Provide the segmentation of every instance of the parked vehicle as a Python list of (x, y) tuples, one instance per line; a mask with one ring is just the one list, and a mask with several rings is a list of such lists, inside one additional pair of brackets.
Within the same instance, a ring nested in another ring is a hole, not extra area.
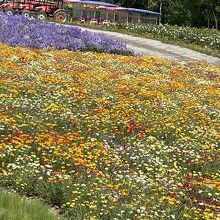
[(66, 11), (63, 6), (64, 4), (63, 0), (57, 0), (56, 2), (52, 2), (52, 3), (47, 0), (43, 0), (45, 1), (41, 2), (41, 5), (35, 7), (36, 18), (40, 20), (45, 20), (49, 17), (53, 17), (54, 19), (58, 21), (65, 22), (67, 18), (67, 14)]
[(6, 14), (9, 15), (20, 14), (28, 18), (29, 17), (34, 17), (40, 20), (45, 20), (49, 18), (49, 17), (53, 17), (55, 20), (63, 22), (67, 20), (67, 15), (66, 11), (63, 6), (64, 3), (63, 0), (56, 0), (56, 2), (52, 2), (47, 0), (42, 1), (22, 0), (12, 0), (12, 1), (0, 3), (0, 11), (2, 11)]
[(0, 10), (4, 12), (4, 13), (8, 15), (12, 15), (16, 13), (15, 12), (19, 9), (19, 5), (22, 3), (19, 1), (14, 1), (16, 0), (10, 1), (5, 1), (3, 0), (2, 4), (0, 4)]

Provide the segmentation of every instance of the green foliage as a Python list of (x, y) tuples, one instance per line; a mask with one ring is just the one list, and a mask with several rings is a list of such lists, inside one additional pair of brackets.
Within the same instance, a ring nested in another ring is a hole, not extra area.
[[(220, 46), (220, 32), (214, 29), (200, 28), (194, 28), (186, 26), (168, 25), (169, 24), (163, 25), (157, 25), (135, 24), (124, 25), (116, 24), (111, 24), (103, 26), (92, 25), (86, 24), (79, 24), (84, 27), (104, 30), (117, 32), (129, 34), (159, 40), (165, 43), (175, 44), (184, 47), (197, 51), (214, 56), (220, 57), (220, 52), (219, 54)], [(77, 23), (72, 23), (75, 25), (80, 25)]]
[(203, 27), (214, 28), (218, 29), (219, 24), (220, 20), (220, 0), (193, 0), (195, 1), (187, 0), (131, 0), (102, 0), (104, 1), (113, 3), (117, 3), (123, 6), (128, 7), (132, 7), (148, 9), (157, 11), (162, 13), (162, 23), (166, 23), (174, 25), (186, 25), (196, 27)]
[(53, 220), (64, 219), (58, 217), (50, 212), (49, 213), (48, 207), (42, 204), (38, 201), (31, 201), (31, 202), (21, 198), (21, 197), (16, 194), (9, 193), (5, 191), (0, 191), (0, 220)]
[(134, 25), (132, 24), (125, 27), (126, 29), (131, 31), (132, 32), (136, 32), (143, 35), (147, 34), (151, 34), (156, 37), (159, 36), (168, 40), (173, 41), (177, 40), (181, 40), (186, 43), (199, 45), (202, 46), (209, 48), (220, 50), (220, 34), (217, 30), (202, 29), (187, 27), (176, 26), (166, 25), (161, 26), (155, 25), (150, 25), (138, 24)]

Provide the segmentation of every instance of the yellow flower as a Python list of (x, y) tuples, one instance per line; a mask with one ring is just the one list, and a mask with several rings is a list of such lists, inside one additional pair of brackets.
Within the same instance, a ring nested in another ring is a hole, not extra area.
[(186, 218), (190, 218), (191, 216), (190, 215), (185, 213), (184, 215), (183, 213), (183, 217)]

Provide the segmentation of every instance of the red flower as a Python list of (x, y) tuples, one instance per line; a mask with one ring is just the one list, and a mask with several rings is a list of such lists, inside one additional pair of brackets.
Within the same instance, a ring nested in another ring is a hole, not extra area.
[(186, 181), (187, 182), (184, 182), (183, 186), (185, 187), (189, 187), (190, 185), (190, 183)]
[(212, 200), (210, 196), (206, 196), (205, 199), (207, 203), (211, 203)]

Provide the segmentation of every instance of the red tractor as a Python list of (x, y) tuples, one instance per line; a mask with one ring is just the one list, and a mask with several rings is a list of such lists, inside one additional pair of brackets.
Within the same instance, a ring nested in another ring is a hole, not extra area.
[(64, 5), (63, 0), (56, 0), (56, 2), (50, 2), (47, 0), (44, 1), (43, 3), (42, 1), (40, 5), (35, 5), (34, 10), (35, 15), (37, 19), (41, 20), (45, 20), (49, 17), (53, 17), (54, 19), (58, 21), (65, 22), (67, 18), (67, 15), (66, 11), (63, 6)]
[(19, 4), (22, 2), (18, 1), (3, 1), (1, 5), (0, 6), (0, 11), (3, 11), (5, 14), (10, 15), (11, 15), (15, 14), (16, 10), (19, 8)]
[(0, 0), (0, 8), (1, 6), (2, 5), (8, 2), (7, 0)]
[(28, 18), (29, 17), (34, 17), (40, 20), (45, 20), (49, 17), (53, 17), (54, 19), (58, 21), (65, 22), (67, 18), (67, 14), (64, 8), (63, 7), (63, 0), (56, 0), (56, 2), (51, 2), (47, 0), (41, 1), (21, 0), (14, 0), (9, 2), (1, 4), (0, 6), (0, 10), (4, 11), (7, 15), (20, 14)]

